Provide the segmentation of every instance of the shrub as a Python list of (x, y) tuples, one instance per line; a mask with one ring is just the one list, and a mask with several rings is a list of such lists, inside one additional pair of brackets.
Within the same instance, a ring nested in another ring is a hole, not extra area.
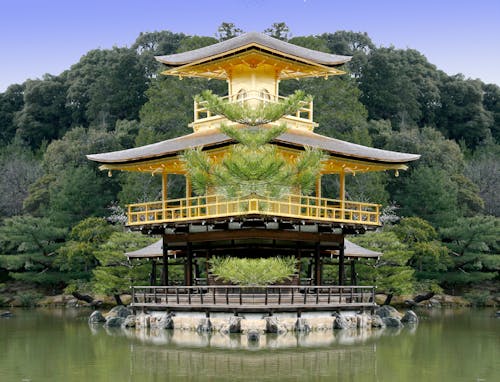
[(38, 302), (43, 296), (39, 293), (31, 291), (30, 291), (19, 294), (18, 296), (20, 304), (23, 307), (29, 307), (31, 308), (36, 306)]
[(218, 257), (211, 260), (211, 272), (219, 279), (225, 282), (230, 282), (234, 284), (245, 286), (260, 286), (267, 285), (290, 279), (296, 270), (296, 261), (294, 257), (253, 259), (243, 258), (220, 258)]

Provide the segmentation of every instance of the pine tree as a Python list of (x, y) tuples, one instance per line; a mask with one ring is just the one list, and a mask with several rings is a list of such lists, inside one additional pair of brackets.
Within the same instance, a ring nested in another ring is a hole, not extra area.
[(262, 125), (279, 120), (284, 114), (293, 114), (308, 97), (302, 92), (297, 92), (283, 101), (275, 103), (262, 103), (256, 106), (250, 106), (244, 103), (230, 103), (208, 92), (203, 92), (199, 99), (205, 101), (207, 109), (214, 114), (223, 115), (230, 120), (245, 125), (242, 127), (222, 126), (221, 131), (238, 143), (231, 146), (225, 156), (220, 160), (212, 158), (200, 148), (188, 150), (184, 153), (183, 157), (195, 194), (205, 195), (210, 188), (217, 193), (229, 198), (257, 195), (274, 198), (278, 198), (297, 190), (306, 195), (312, 193), (324, 156), (321, 150), (306, 147), (304, 151), (298, 154), (290, 163), (271, 142), (287, 130), (286, 125), (267, 127)]

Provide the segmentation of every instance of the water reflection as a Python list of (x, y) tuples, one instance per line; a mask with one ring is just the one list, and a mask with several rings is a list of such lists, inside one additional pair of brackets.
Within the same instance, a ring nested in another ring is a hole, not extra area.
[(111, 336), (124, 336), (144, 344), (193, 348), (241, 349), (245, 350), (268, 349), (313, 348), (329, 347), (339, 345), (352, 346), (371, 342), (385, 335), (393, 336), (400, 334), (402, 330), (414, 332), (415, 328), (399, 329), (352, 329), (333, 331), (314, 331), (307, 333), (300, 333), (290, 332), (283, 334), (261, 334), (257, 340), (253, 341), (245, 334), (224, 334), (219, 332), (209, 333), (200, 333), (195, 331), (183, 330), (137, 329), (104, 328), (100, 326), (90, 326), (91, 332), (96, 336), (103, 332)]
[(0, 381), (81, 382), (138, 381), (142, 382), (165, 381), (351, 381), (359, 382), (385, 381), (496, 381), (500, 380), (500, 320), (493, 317), (493, 311), (465, 310), (451, 314), (447, 311), (420, 312), (421, 321), (418, 327), (399, 330), (343, 331), (317, 331), (306, 334), (263, 335), (258, 342), (249, 343), (245, 335), (200, 334), (181, 330), (170, 331), (106, 329), (100, 326), (89, 329), (87, 319), (90, 312), (80, 314), (70, 311), (15, 310), (13, 319), (0, 320)]

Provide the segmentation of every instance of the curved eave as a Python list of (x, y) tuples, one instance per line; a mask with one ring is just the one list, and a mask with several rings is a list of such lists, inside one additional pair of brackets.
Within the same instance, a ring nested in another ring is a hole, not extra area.
[[(281, 146), (297, 149), (307, 146), (323, 150), (329, 154), (331, 158), (362, 162), (367, 162), (380, 166), (380, 170), (387, 169), (406, 169), (406, 163), (419, 159), (421, 155), (396, 152), (363, 146), (324, 136), (308, 131), (294, 129), (288, 131), (276, 139), (275, 143)], [(88, 159), (102, 164), (101, 169), (125, 169), (133, 164), (158, 161), (162, 159), (175, 156), (190, 148), (202, 147), (209, 149), (225, 146), (234, 142), (229, 137), (216, 130), (205, 130), (180, 137), (144, 146), (125, 150), (98, 154), (87, 155)]]
[(253, 46), (262, 49), (296, 60), (312, 64), (317, 64), (325, 66), (339, 66), (351, 60), (351, 56), (346, 56), (336, 55), (309, 49), (270, 37), (262, 33), (250, 32), (209, 46), (186, 52), (171, 55), (161, 56), (155, 56), (156, 60), (166, 65), (176, 67), (190, 64), (192, 65), (219, 58), (232, 54), (238, 51), (247, 49)]

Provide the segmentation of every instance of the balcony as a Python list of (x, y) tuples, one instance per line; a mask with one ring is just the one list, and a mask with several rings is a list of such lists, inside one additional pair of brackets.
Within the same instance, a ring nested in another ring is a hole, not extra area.
[[(220, 127), (221, 123), (228, 125), (236, 124), (228, 120), (224, 116), (216, 115), (212, 115), (206, 107), (206, 101), (199, 102), (194, 100), (194, 121), (189, 126), (198, 131), (203, 129), (216, 128)], [(313, 100), (309, 101), (303, 101), (301, 106), (294, 115), (286, 115), (276, 122), (270, 123), (277, 125), (284, 123), (290, 128), (300, 128), (312, 131), (317, 125), (313, 120)], [(231, 103), (245, 103), (251, 106), (269, 102), (276, 103), (286, 98), (282, 96), (277, 96), (257, 91), (248, 91), (242, 94), (221, 97), (222, 99), (227, 100)]]
[(298, 195), (287, 195), (280, 199), (275, 199), (254, 195), (242, 198), (228, 199), (218, 195), (210, 195), (208, 196), (194, 197), (171, 200), (132, 204), (128, 205), (128, 226), (138, 226), (168, 223), (193, 222), (203, 220), (249, 216), (258, 216), (279, 217), (303, 221), (350, 224), (368, 226), (380, 226), (379, 214), (380, 204), (346, 201)]

